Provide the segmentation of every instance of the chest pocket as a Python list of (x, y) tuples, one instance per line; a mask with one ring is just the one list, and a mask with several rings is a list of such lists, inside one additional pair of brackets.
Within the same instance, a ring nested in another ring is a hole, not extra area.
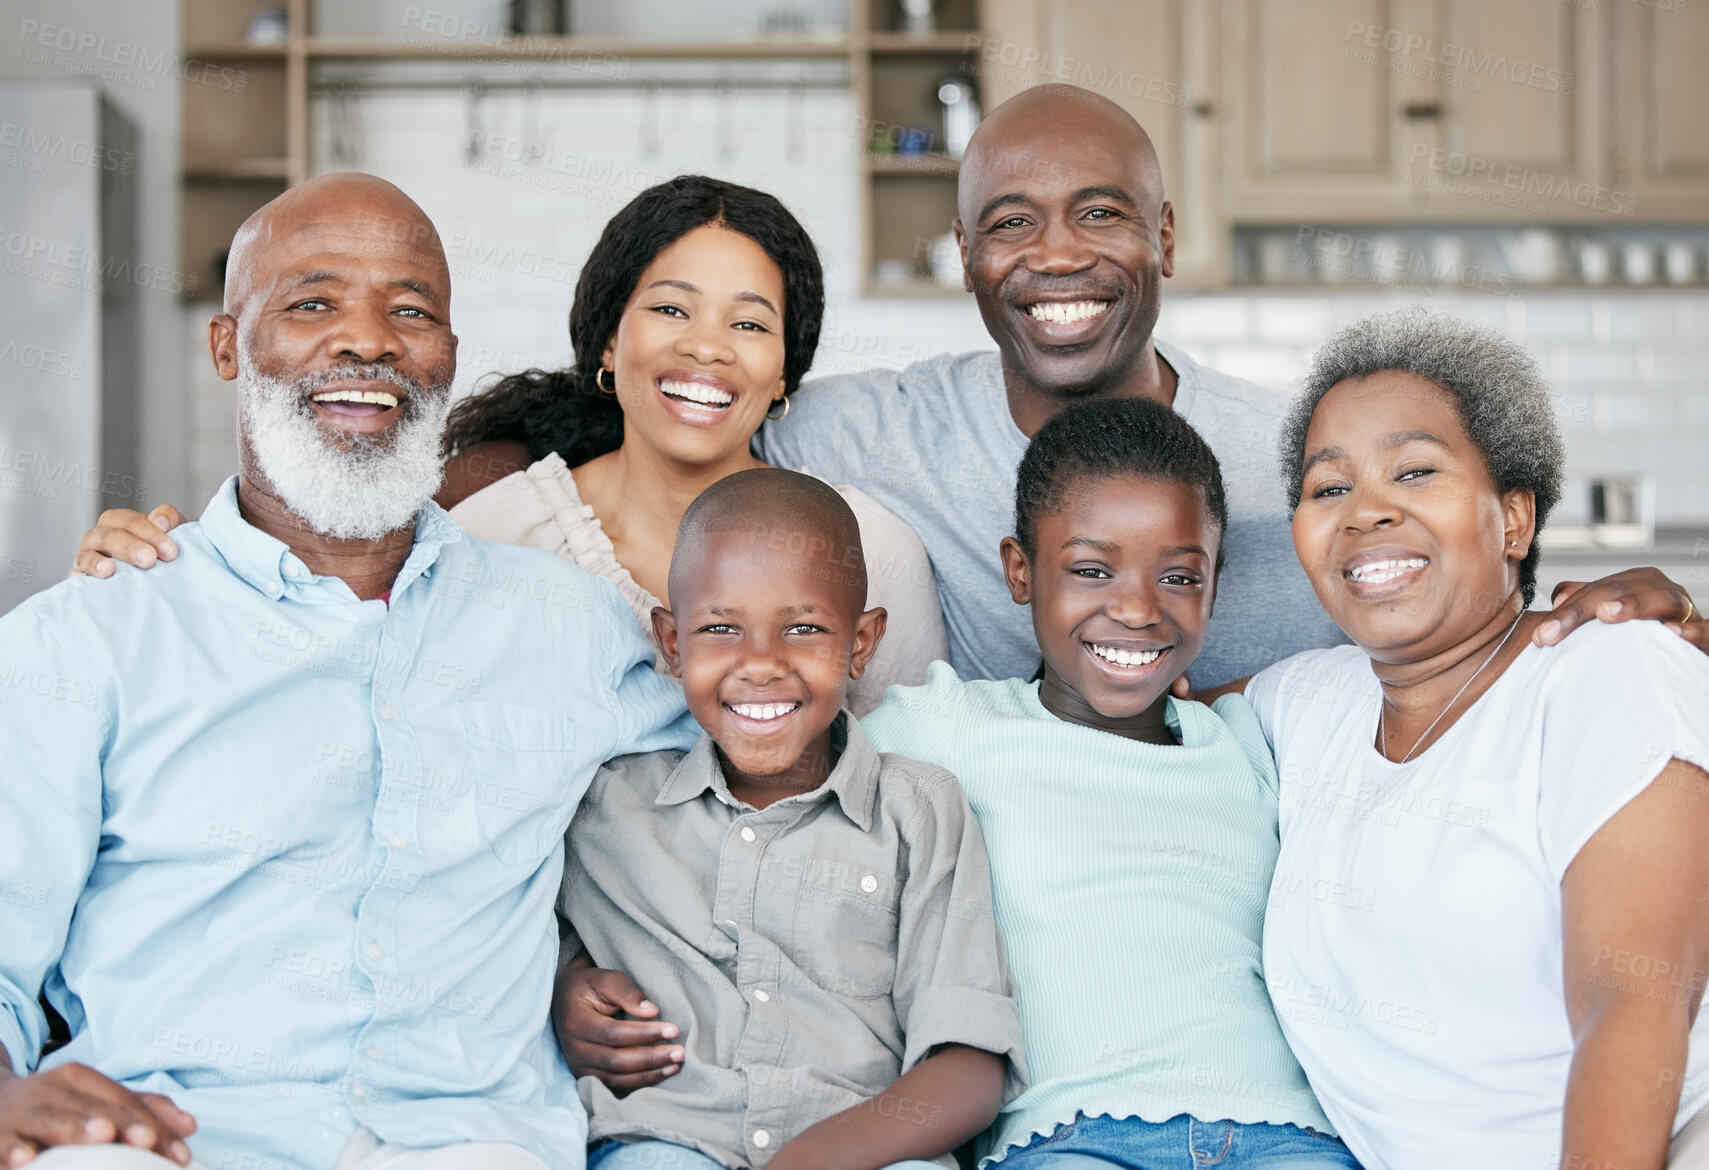
[(889, 995), (893, 989), (897, 952), (900, 882), (894, 866), (873, 866), (853, 857), (835, 858), (811, 856), (803, 858), (794, 933), (794, 961), (812, 981), (833, 994), (855, 998), (875, 998)]
[(499, 861), (510, 866), (537, 866), (564, 834), (571, 810), (567, 806), (574, 763), (574, 721), (557, 711), (499, 702), (468, 700), (459, 704), (459, 714), (473, 767), (470, 789), (477, 829)]

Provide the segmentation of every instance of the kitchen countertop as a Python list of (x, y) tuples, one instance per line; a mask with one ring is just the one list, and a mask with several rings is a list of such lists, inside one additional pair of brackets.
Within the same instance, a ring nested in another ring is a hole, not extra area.
[(1539, 567), (1538, 601), (1544, 605), (1554, 585), (1560, 581), (1594, 579), (1627, 567), (1654, 566), (1687, 589), (1700, 609), (1709, 610), (1709, 527), (1658, 528), (1655, 541), (1649, 548), (1544, 548)]

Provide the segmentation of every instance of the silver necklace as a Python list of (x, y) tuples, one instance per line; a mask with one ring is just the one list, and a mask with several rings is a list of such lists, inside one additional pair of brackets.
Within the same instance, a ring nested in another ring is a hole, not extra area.
[[(1408, 762), (1421, 743), (1454, 706), (1473, 682), (1500, 652), (1517, 628), (1525, 613), (1523, 608), (1496, 647), (1473, 674), (1466, 680), (1443, 710), (1418, 738), (1412, 747), (1398, 763), (1403, 764)], [(1384, 693), (1379, 710), (1379, 731), (1382, 754), (1387, 757), (1385, 717), (1387, 698)]]

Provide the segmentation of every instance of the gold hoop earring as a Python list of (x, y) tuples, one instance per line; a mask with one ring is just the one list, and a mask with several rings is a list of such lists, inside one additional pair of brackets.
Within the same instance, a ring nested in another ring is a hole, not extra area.
[(781, 414), (773, 415), (769, 409), (765, 417), (771, 421), (780, 421), (788, 415), (791, 404), (791, 399), (786, 395), (783, 399), (783, 410)]
[[(615, 373), (602, 365), (596, 372), (596, 385), (601, 393), (612, 396), (616, 396)], [(605, 378), (606, 373), (611, 373), (611, 389), (606, 389)]]

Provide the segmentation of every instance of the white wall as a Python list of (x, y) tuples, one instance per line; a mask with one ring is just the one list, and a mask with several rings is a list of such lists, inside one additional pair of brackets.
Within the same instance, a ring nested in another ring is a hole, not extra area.
[[(1196, 358), (1253, 381), (1284, 388), (1297, 383), (1314, 348), (1332, 329), (1364, 313), (1417, 301), (1504, 331), (1535, 353), (1553, 392), (1569, 458), (1569, 486), (1599, 473), (1641, 471), (1657, 477), (1657, 523), (1666, 526), (1709, 526), (1709, 292), (1701, 290), (1596, 292), (1560, 290), (1505, 297), (1475, 293), (1443, 293), (1421, 296), (1379, 291), (1375, 286), (1363, 292), (1279, 292), (1166, 299), (1157, 334), (1185, 346)], [(1579, 500), (1565, 501), (1560, 517)]]

